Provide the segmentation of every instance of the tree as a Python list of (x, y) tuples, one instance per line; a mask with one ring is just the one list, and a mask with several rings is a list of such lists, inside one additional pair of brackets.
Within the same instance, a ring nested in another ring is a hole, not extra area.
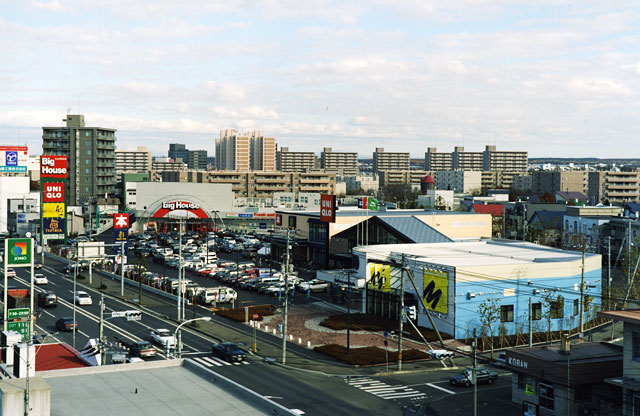
[(491, 359), (493, 359), (493, 355), (494, 349), (493, 342), (494, 334), (493, 325), (500, 317), (500, 306), (497, 299), (493, 298), (488, 298), (481, 302), (478, 308), (478, 313), (482, 328), (489, 331), (490, 337)]
[(551, 338), (552, 319), (561, 318), (563, 317), (559, 314), (561, 311), (563, 316), (564, 312), (564, 297), (561, 295), (555, 295), (555, 291), (547, 291), (543, 297), (542, 301), (543, 305), (543, 317), (547, 323), (547, 341), (550, 342)]

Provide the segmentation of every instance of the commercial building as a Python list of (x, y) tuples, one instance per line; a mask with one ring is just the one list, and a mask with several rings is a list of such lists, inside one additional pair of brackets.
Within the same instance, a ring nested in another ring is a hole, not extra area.
[(614, 378), (619, 379), (623, 371), (623, 350), (621, 346), (608, 343), (572, 343), (565, 339), (560, 346), (549, 345), (527, 348), (506, 350), (505, 367), (513, 373), (511, 386), (512, 394), (512, 401), (521, 405), (530, 412), (523, 414), (542, 415), (548, 414), (563, 415), (620, 415), (622, 409), (620, 405), (621, 388), (607, 383), (607, 379)]
[(171, 159), (176, 160), (180, 159), (187, 164), (188, 169), (197, 170), (206, 170), (208, 165), (207, 156), (207, 150), (188, 150), (184, 144), (173, 143), (169, 145), (168, 157)]
[(120, 174), (127, 172), (128, 173), (142, 173), (150, 171), (152, 168), (152, 158), (151, 153), (146, 146), (139, 146), (135, 149), (115, 149), (116, 161), (116, 169), (115, 171), (118, 178)]
[(115, 190), (115, 174), (116, 164), (115, 145), (116, 139), (115, 134), (116, 130), (102, 127), (89, 127), (85, 125), (84, 115), (66, 115), (66, 127), (43, 127), (43, 155), (68, 155), (68, 179), (67, 192), (69, 205), (78, 205), (81, 198), (108, 195), (113, 195)]
[(170, 182), (219, 183), (231, 183), (234, 194), (238, 197), (261, 198), (272, 198), (275, 192), (306, 192), (334, 194), (336, 189), (336, 173), (315, 172), (295, 173), (288, 173), (275, 171), (269, 172), (210, 171), (205, 172), (197, 171), (182, 171), (178, 172), (162, 172), (162, 182)]
[(425, 170), (429, 171), (459, 170), (498, 171), (527, 172), (528, 168), (528, 152), (518, 151), (498, 151), (495, 146), (486, 145), (484, 152), (473, 152), (465, 151), (463, 146), (455, 146), (453, 153), (438, 153), (435, 147), (428, 148), (425, 154)]
[(459, 193), (463, 193), (470, 194), (480, 192), (482, 188), (482, 172), (478, 171), (464, 170), (449, 170), (445, 171), (439, 171), (435, 172), (436, 188), (442, 190), (450, 190)]
[[(320, 221), (320, 210), (301, 211), (276, 210), (276, 231), (284, 232), (287, 228), (295, 230), (293, 257), (294, 262), (312, 262), (325, 268), (351, 268), (354, 248), (361, 245), (373, 245), (378, 248), (385, 244), (408, 243), (441, 242), (456, 239), (468, 239), (491, 238), (491, 215), (435, 210), (407, 210), (385, 209), (386, 205), (379, 211), (342, 207), (336, 211), (336, 223), (327, 223)], [(272, 254), (276, 258), (284, 253), (287, 239), (281, 234), (273, 239)]]
[(276, 170), (276, 154), (277, 144), (275, 138), (265, 137), (262, 131), (257, 130), (245, 133), (241, 135), (234, 129), (221, 130), (220, 139), (216, 139), (216, 168), (219, 170), (228, 170), (247, 171), (251, 170), (266, 171), (272, 171)]
[(321, 168), (328, 172), (334, 172), (343, 175), (347, 175), (354, 176), (358, 174), (358, 152), (333, 152), (331, 147), (325, 147), (322, 152), (320, 162)]
[(373, 155), (373, 169), (375, 173), (386, 170), (399, 171), (410, 170), (410, 152), (385, 152), (383, 147), (377, 147)]
[(288, 147), (281, 147), (276, 156), (276, 170), (284, 172), (305, 172), (319, 168), (319, 161), (317, 156), (312, 152), (291, 152)]
[[(477, 241), (424, 244), (393, 244), (357, 247), (352, 250), (357, 259), (357, 276), (370, 282), (379, 267), (391, 268), (383, 290), (374, 287), (367, 291), (364, 312), (394, 319), (399, 318), (400, 276), (412, 275), (419, 292), (407, 281), (404, 296), (408, 304), (418, 304), (421, 297), (435, 316), (434, 321), (440, 331), (451, 335), (457, 339), (468, 338), (474, 327), (482, 334), (480, 305), (484, 302), (497, 302), (501, 317), (491, 324), (495, 334), (513, 335), (528, 325), (530, 299), (532, 303), (534, 332), (541, 332), (574, 329), (579, 323), (581, 273), (584, 270), (584, 321), (595, 318), (595, 313), (601, 298), (601, 255), (586, 253), (583, 270), (582, 253), (555, 249), (524, 242), (512, 242), (484, 240)], [(419, 312), (415, 324), (419, 326), (432, 327), (423, 309), (418, 307)]]

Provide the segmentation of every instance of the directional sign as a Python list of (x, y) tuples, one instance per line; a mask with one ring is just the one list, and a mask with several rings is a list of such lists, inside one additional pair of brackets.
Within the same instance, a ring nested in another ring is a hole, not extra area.
[(121, 317), (125, 317), (127, 313), (127, 311), (115, 311), (111, 312), (111, 317), (114, 318)]
[(8, 309), (8, 319), (15, 319), (28, 318), (30, 315), (29, 308), (16, 308), (14, 309)]
[(21, 334), (23, 341), (30, 338), (30, 322), (26, 320), (25, 321), (21, 321), (7, 322), (7, 331), (15, 331)]

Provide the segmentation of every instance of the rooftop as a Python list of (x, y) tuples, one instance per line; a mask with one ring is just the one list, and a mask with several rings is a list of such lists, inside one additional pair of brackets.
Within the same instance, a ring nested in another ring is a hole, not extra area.
[(65, 343), (57, 343), (53, 344), (44, 344), (36, 345), (36, 371), (58, 370), (63, 369), (87, 367), (89, 365), (78, 357), (76, 351), (70, 346)]
[[(340, 207), (340, 205), (336, 211), (336, 217), (342, 216), (346, 217), (351, 216), (361, 217), (366, 216), (376, 216), (380, 217), (391, 216), (404, 216), (408, 217), (415, 216), (438, 215), (474, 215), (474, 213), (453, 211), (435, 210), (413, 209), (391, 209), (384, 211), (374, 211), (352, 207)], [(278, 210), (275, 212), (280, 213), (294, 215), (301, 215), (315, 217), (319, 217), (320, 215), (319, 210), (300, 211), (286, 210)]]
[[(571, 344), (570, 353), (570, 357), (571, 365), (576, 365), (581, 362), (604, 361), (609, 359), (620, 360), (622, 356), (623, 351), (621, 346), (604, 342), (599, 343), (577, 343)], [(510, 352), (522, 356), (528, 356), (548, 361), (555, 362), (560, 365), (567, 365), (567, 354), (561, 350), (560, 346), (548, 346), (546, 345), (523, 349), (518, 349)]]
[[(474, 266), (507, 265), (577, 261), (581, 259), (582, 252), (555, 249), (526, 242), (507, 240), (480, 240), (443, 243), (421, 244), (397, 244), (366, 246), (354, 248), (354, 252), (364, 252), (375, 258), (383, 259), (393, 253), (403, 253), (411, 256), (415, 256), (415, 260), (422, 261), (455, 267)], [(601, 255), (589, 253), (585, 253), (587, 258)]]
[(615, 321), (621, 321), (627, 323), (640, 324), (640, 309), (636, 309), (634, 310), (625, 310), (609, 311), (605, 311), (599, 312), (599, 316), (606, 319), (611, 319)]

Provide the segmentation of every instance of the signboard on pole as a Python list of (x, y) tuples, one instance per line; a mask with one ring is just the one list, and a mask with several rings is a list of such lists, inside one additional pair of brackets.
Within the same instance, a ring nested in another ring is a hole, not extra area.
[(68, 176), (68, 170), (67, 155), (43, 155), (40, 160), (41, 164), (40, 174), (41, 178), (51, 178), (66, 179)]
[(44, 182), (42, 186), (43, 190), (43, 202), (58, 202), (65, 203), (65, 184), (62, 182)]
[(335, 223), (336, 209), (336, 199), (335, 195), (326, 194), (322, 194), (320, 200), (320, 220), (324, 222)]
[(30, 339), (30, 322), (27, 320), (23, 320), (21, 321), (17, 321), (7, 322), (7, 331), (15, 331), (21, 334), (23, 341)]
[(30, 238), (11, 238), (6, 240), (5, 256), (7, 257), (7, 266), (25, 267), (30, 266), (33, 260), (32, 239)]
[(67, 229), (66, 224), (67, 220), (66, 211), (66, 191), (68, 172), (68, 160), (66, 155), (41, 155), (40, 160), (41, 192), (42, 209), (41, 210), (41, 228), (43, 241), (56, 240), (64, 240), (66, 237)]
[(0, 172), (27, 172), (28, 158), (28, 148), (25, 146), (0, 146)]
[(8, 319), (20, 319), (29, 318), (30, 314), (30, 312), (29, 308), (17, 308), (13, 309), (8, 309)]
[(275, 225), (278, 226), (282, 226), (282, 214), (276, 214), (275, 217)]
[(128, 229), (129, 227), (129, 214), (127, 213), (116, 213), (113, 215), (113, 219), (114, 229)]

